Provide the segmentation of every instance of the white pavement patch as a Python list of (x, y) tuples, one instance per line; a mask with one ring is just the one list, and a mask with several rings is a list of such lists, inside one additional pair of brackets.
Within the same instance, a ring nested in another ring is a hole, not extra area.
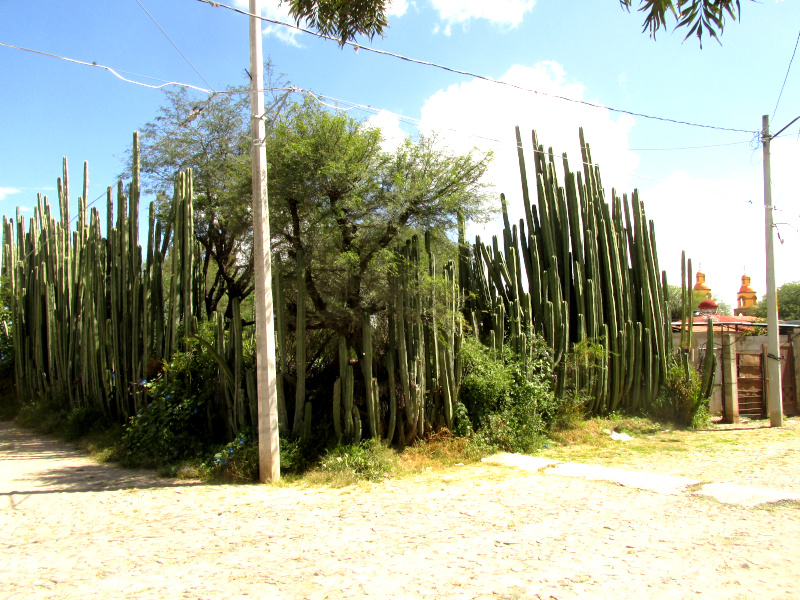
[(480, 460), (485, 463), (496, 464), (554, 475), (600, 481), (607, 481), (628, 487), (651, 491), (668, 495), (675, 495), (687, 492), (690, 486), (701, 486), (692, 494), (712, 497), (721, 503), (752, 507), (764, 504), (786, 501), (800, 501), (800, 493), (723, 483), (713, 483), (701, 485), (701, 481), (683, 477), (626, 470), (582, 463), (567, 463), (550, 459), (510, 453), (499, 453)]
[(573, 463), (562, 463), (544, 471), (549, 474), (613, 482), (624, 486), (652, 491), (664, 494), (678, 494), (684, 492), (687, 487), (701, 483), (699, 481), (686, 478), (667, 475), (639, 472), (587, 464)]
[(702, 486), (695, 494), (713, 497), (721, 503), (752, 507), (759, 505), (784, 501), (800, 501), (800, 494), (786, 491), (771, 489), (749, 487), (734, 484), (718, 483), (711, 483)]
[(562, 463), (555, 460), (512, 453), (499, 453), (486, 458), (481, 459), (482, 462), (521, 468), (525, 470), (536, 471)]

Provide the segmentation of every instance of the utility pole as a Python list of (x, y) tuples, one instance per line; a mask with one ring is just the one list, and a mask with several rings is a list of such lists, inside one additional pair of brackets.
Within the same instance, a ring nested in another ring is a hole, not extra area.
[(771, 194), (770, 149), (771, 137), (769, 133), (769, 115), (763, 115), (762, 121), (763, 168), (764, 174), (765, 230), (767, 281), (767, 296), (766, 300), (768, 320), (767, 335), (768, 339), (767, 350), (767, 357), (768, 405), (771, 427), (783, 427), (782, 400), (781, 364), (780, 351), (774, 264), (774, 239), (773, 210)]
[(262, 483), (279, 481), (280, 467), (273, 306), (267, 180), (267, 169), (264, 120), (265, 106), (263, 94), (264, 86), (261, 24), (260, 20), (262, 0), (249, 0), (250, 15), (249, 21), (251, 94), (252, 175), (255, 290), (254, 291), (257, 363), (256, 367), (257, 391), (259, 466), (259, 476)]

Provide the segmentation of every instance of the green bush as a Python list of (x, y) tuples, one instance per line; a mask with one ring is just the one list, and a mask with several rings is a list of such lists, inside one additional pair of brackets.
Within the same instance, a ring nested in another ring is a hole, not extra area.
[(667, 371), (665, 384), (661, 389), (659, 397), (650, 411), (656, 419), (668, 420), (685, 427), (698, 428), (707, 425), (709, 418), (709, 399), (702, 396), (702, 385), (701, 378), (692, 366), (677, 359), (673, 359)]
[(552, 363), (548, 349), (541, 338), (534, 338), (531, 349), (531, 356), (526, 364), (507, 347), (500, 356), (494, 356), (493, 351), (474, 340), (467, 338), (461, 350), (464, 372), (460, 393), (460, 399), (468, 415), (472, 430), (487, 444), (502, 450), (514, 452), (530, 452), (541, 445), (546, 434), (557, 418), (563, 403), (556, 398), (552, 390), (553, 376)]
[(103, 414), (101, 410), (95, 407), (80, 407), (68, 413), (65, 418), (62, 431), (67, 440), (77, 440), (91, 433), (97, 433), (109, 428), (111, 425)]
[(123, 463), (132, 466), (157, 466), (204, 454), (209, 444), (214, 440), (210, 407), (216, 388), (217, 368), (213, 357), (201, 347), (196, 340), (188, 339), (185, 351), (175, 353), (171, 362), (165, 364), (163, 372), (152, 382), (142, 382), (148, 401), (148, 405), (132, 418), (126, 426), (122, 444), (125, 456)]
[(317, 470), (325, 479), (329, 483), (336, 485), (347, 485), (360, 480), (369, 481), (379, 481), (393, 469), (392, 458), (392, 451), (378, 440), (370, 439), (357, 444), (349, 445), (339, 445), (329, 450), (319, 463)]

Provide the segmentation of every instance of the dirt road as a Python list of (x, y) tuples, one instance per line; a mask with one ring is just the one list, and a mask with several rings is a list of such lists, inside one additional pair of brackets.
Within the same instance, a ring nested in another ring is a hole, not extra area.
[(65, 445), (0, 423), (0, 598), (227, 598), (330, 599), (351, 598), (431, 599), (548, 598), (760, 599), (800, 597), (800, 507), (788, 504), (748, 509), (689, 494), (667, 495), (612, 484), (483, 464), (458, 468), (451, 473), (339, 490), (264, 486), (214, 486), (173, 481), (95, 463)]

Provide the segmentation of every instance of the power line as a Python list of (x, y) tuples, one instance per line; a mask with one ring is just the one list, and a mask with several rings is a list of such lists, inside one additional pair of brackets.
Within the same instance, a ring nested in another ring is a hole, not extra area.
[[(336, 98), (328, 95), (320, 94), (294, 86), (293, 91), (309, 96), (322, 105), (339, 110), (358, 110), (377, 115), (382, 113), (390, 115), (405, 123), (421, 129), (423, 124), (421, 120), (395, 113), (391, 111)], [(494, 138), (482, 136), (458, 129), (445, 127), (435, 129), (435, 131), (450, 131), (471, 138), (498, 144), (502, 147), (506, 146), (508, 142)], [(656, 178), (636, 173), (631, 173), (631, 177), (637, 178), (664, 184), (671, 184), (668, 180)], [(582, 156), (580, 161), (570, 161), (570, 163), (576, 162), (590, 167), (599, 166), (599, 163), (583, 161)], [(730, 196), (711, 192), (712, 195), (730, 202)], [(738, 200), (742, 204), (754, 205), (753, 200)], [(749, 144), (749, 141), (734, 142), (734, 144)], [(524, 149), (524, 145), (515, 143), (515, 147)], [(341, 108), (340, 103), (348, 104), (349, 108)], [(554, 151), (554, 155), (560, 156), (564, 152)], [(773, 207), (773, 211), (783, 210)], [(665, 148), (662, 150), (671, 150), (674, 148)], [(709, 145), (708, 147), (715, 147), (718, 145)], [(326, 98), (329, 102), (322, 100)], [(723, 146), (733, 144), (722, 144)]]
[(798, 36), (794, 48), (787, 70), (776, 104), (775, 108), (772, 115), (772, 119), (774, 119), (776, 113), (788, 78), (796, 52), (798, 45), (800, 42), (800, 32), (798, 32)]
[[(95, 67), (106, 70), (125, 82), (153, 89), (161, 89), (169, 85), (181, 86), (197, 90), (212, 95), (213, 91), (196, 86), (179, 82), (169, 81), (159, 85), (152, 85), (129, 79), (123, 76), (116, 70), (110, 67), (99, 64), (95, 62), (87, 62), (58, 55), (0, 42), (0, 46), (2, 46), (27, 52), (58, 59), (86, 66)], [(156, 79), (146, 76), (141, 76), (151, 79)]]
[(630, 148), (629, 151), (668, 151), (685, 150), (700, 149), (713, 148), (746, 144), (750, 144), (751, 140), (736, 142), (719, 144), (703, 145), (679, 147), (653, 148)]
[[(172, 81), (167, 81), (143, 75), (134, 74), (138, 76), (164, 82), (160, 85), (152, 85), (125, 78), (119, 74), (118, 70), (95, 62), (91, 63), (57, 55), (0, 42), (0, 46), (3, 46), (87, 66), (97, 67), (108, 71), (125, 82), (153, 89), (161, 89), (169, 85), (182, 86), (206, 93), (213, 96), (203, 103), (204, 105), (211, 101), (214, 95), (223, 94), (249, 94), (247, 90), (230, 90), (218, 92), (184, 83)], [(342, 100), (329, 96), (315, 93), (295, 86), (287, 87), (266, 88), (258, 91), (292, 91), (308, 95), (324, 105), (340, 110), (344, 110), (340, 106), (327, 104), (321, 99), (326, 98), (336, 103), (344, 103), (352, 105), (347, 110), (356, 109), (377, 114), (381, 112), (395, 116), (401, 121), (419, 128), (421, 127), (421, 120), (365, 105)], [(439, 128), (439, 130), (451, 131), (469, 137), (504, 145), (504, 141), (452, 128)], [(633, 173), (632, 176), (663, 183), (667, 181)], [(703, 146), (691, 147), (655, 149), (649, 150), (674, 150), (700, 148)], [(713, 147), (747, 143), (749, 142), (737, 142), (729, 144), (709, 145), (705, 147)], [(183, 124), (189, 124), (191, 117)], [(584, 163), (594, 166), (595, 163)], [(749, 131), (742, 131), (748, 133), (753, 133)], [(746, 203), (753, 203), (746, 201), (742, 201)], [(637, 149), (628, 149), (632, 151)]]
[(141, 2), (140, 0), (135, 0), (148, 16), (185, 60), (195, 72), (205, 83), (209, 88), (213, 89), (213, 87), (202, 75), (177, 45), (153, 16)]
[(457, 74), (464, 75), (491, 83), (508, 87), (522, 91), (599, 109), (603, 109), (617, 113), (670, 123), (702, 128), (742, 133), (751, 133), (755, 130), (747, 130), (716, 126), (651, 115), (602, 105), (583, 100), (579, 100), (528, 88), (482, 75), (431, 62), (413, 58), (347, 41), (342, 42), (336, 38), (294, 25), (277, 20), (253, 14), (245, 10), (210, 0), (196, 0), (211, 6), (224, 8), (246, 16), (258, 18), (263, 21), (289, 28), (324, 39), (334, 41), (338, 44), (351, 46), (357, 50), (363, 50), (413, 63), (436, 68)]

